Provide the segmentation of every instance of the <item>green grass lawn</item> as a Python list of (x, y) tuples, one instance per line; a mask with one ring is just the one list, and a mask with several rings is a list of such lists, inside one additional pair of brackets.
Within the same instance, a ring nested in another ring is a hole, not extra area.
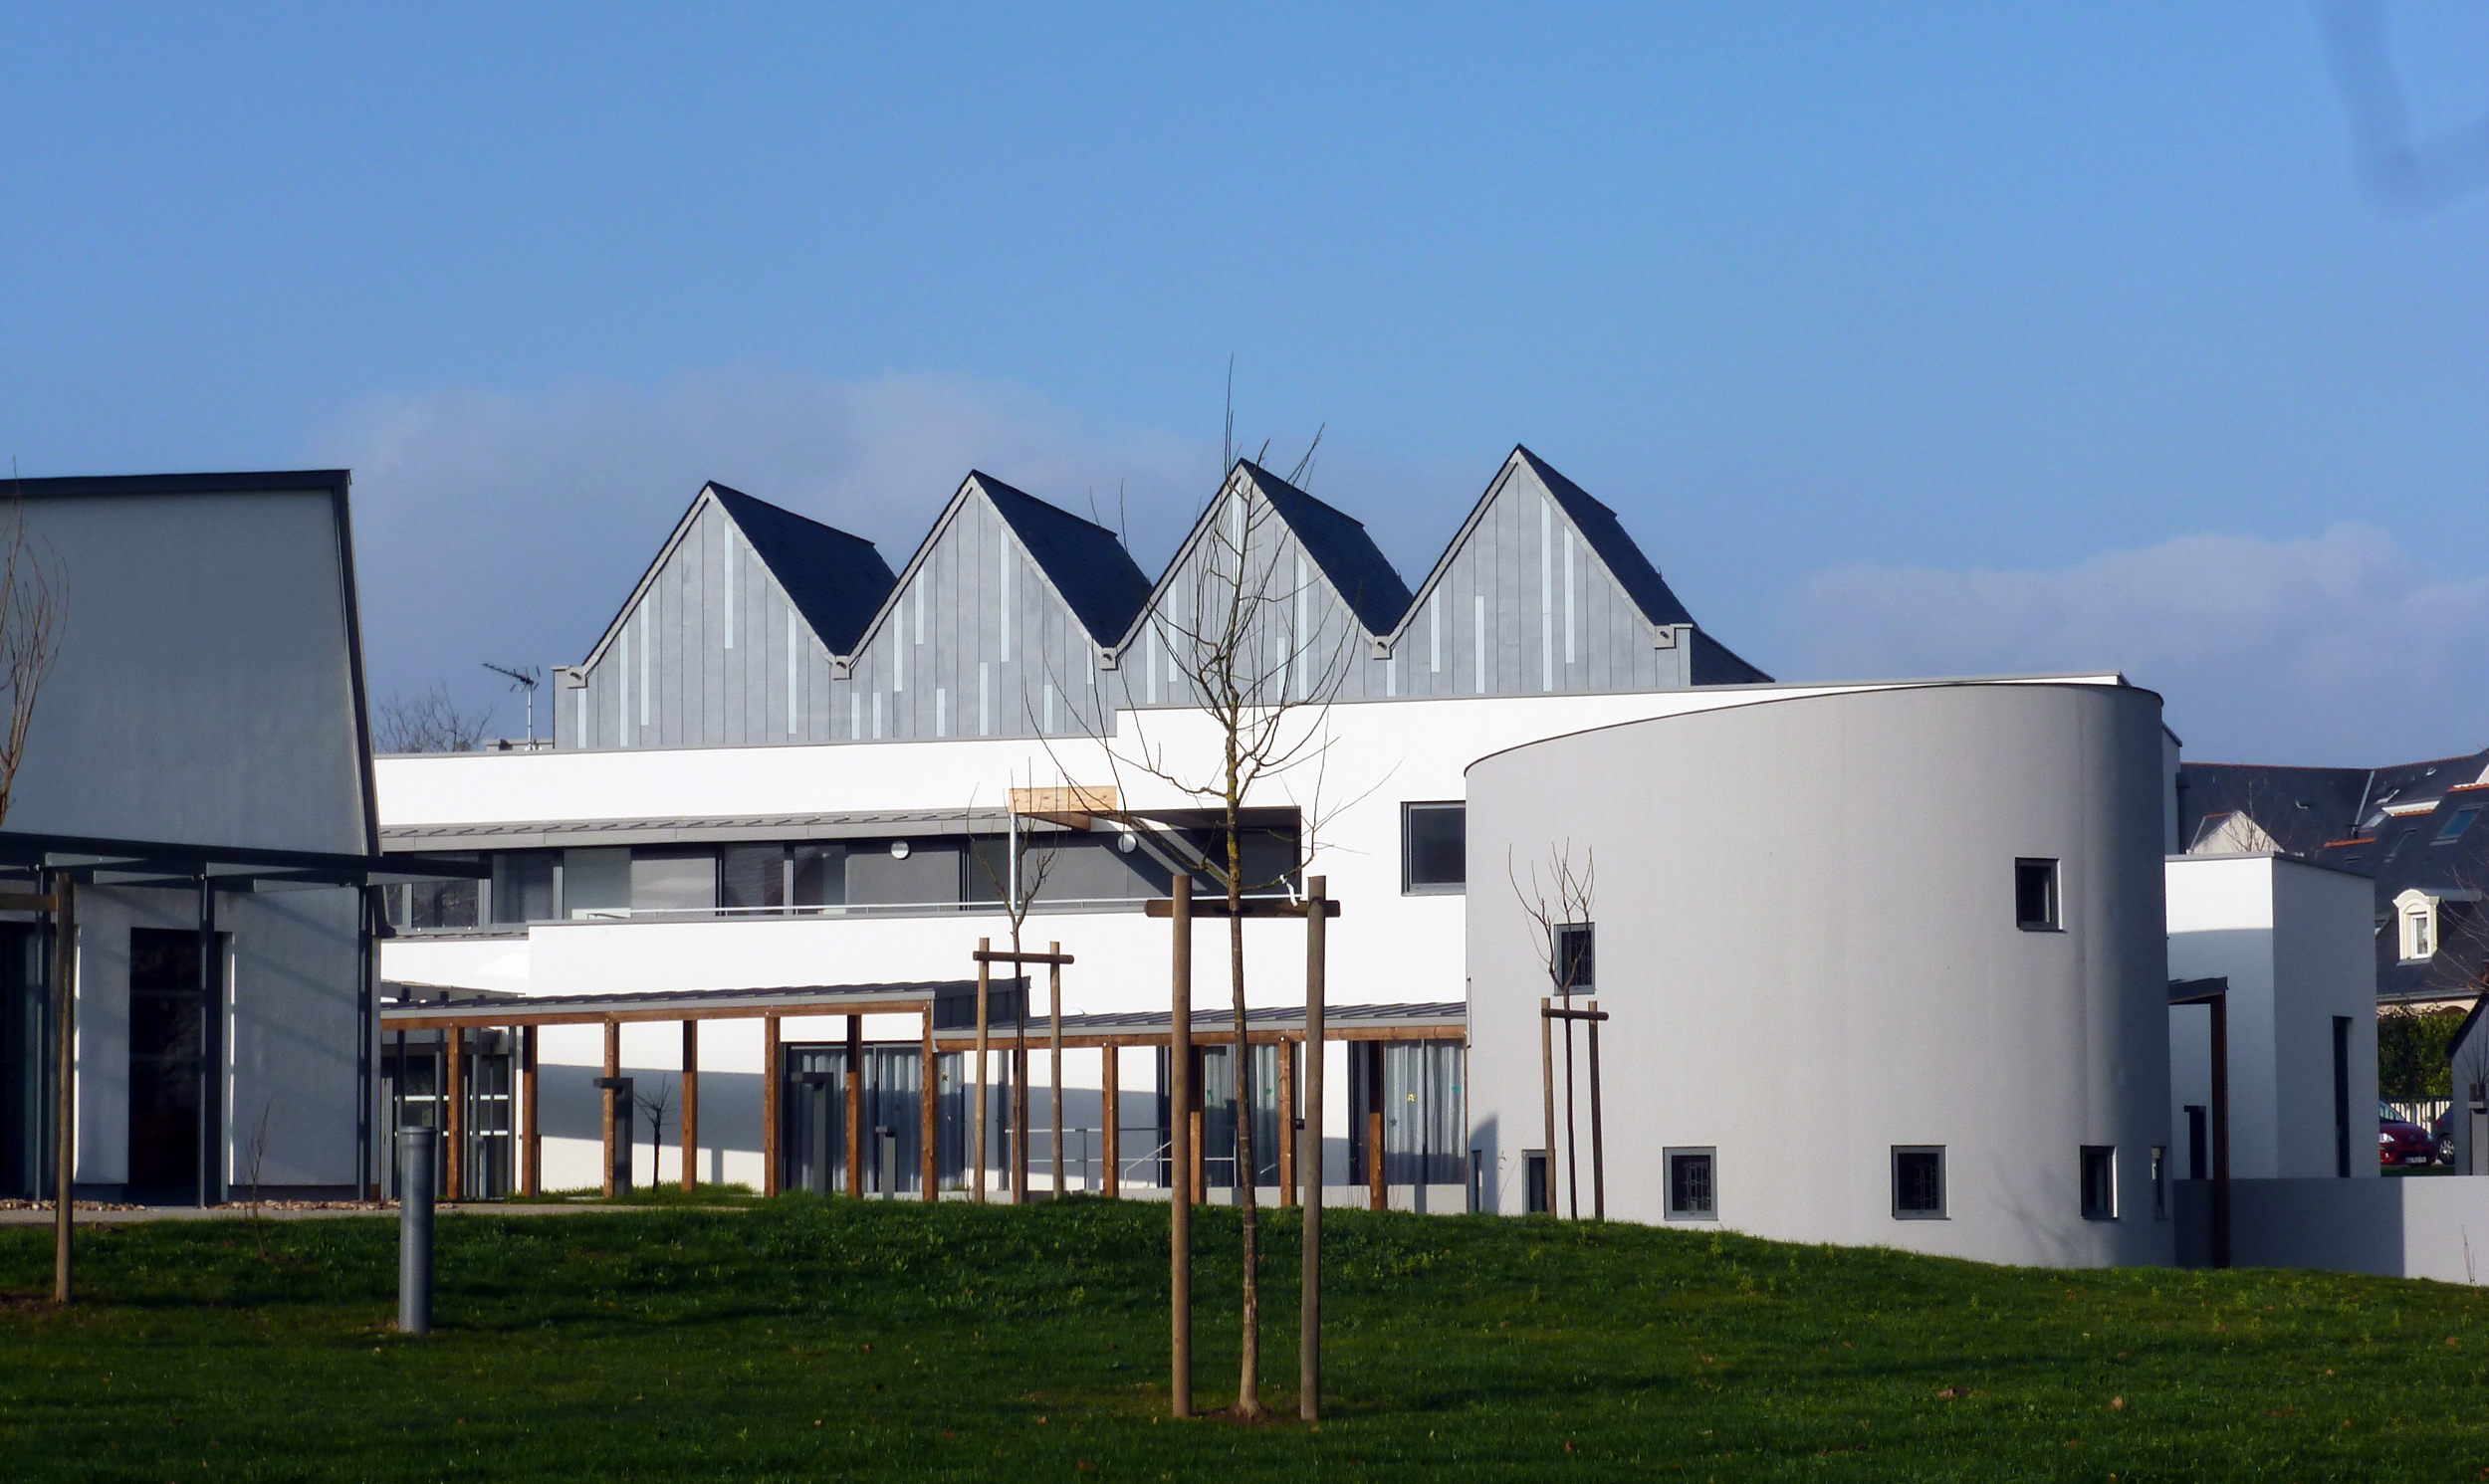
[[(136, 1224), (81, 1235), (86, 1300), (66, 1314), (48, 1306), (49, 1232), (0, 1231), (0, 1474), (9, 1478), (259, 1479), (973, 1477), (1098, 1479), (1601, 1476), (1705, 1479), (2477, 1479), (2489, 1476), (2489, 1295), (2453, 1287), (2316, 1273), (2045, 1272), (1627, 1226), (1338, 1212), (1330, 1221), (1329, 1418), (1314, 1430), (1293, 1422), (1296, 1240), (1293, 1213), (1270, 1217), (1264, 1393), (1292, 1419), (1259, 1426), (1166, 1420), (1165, 1207), (1083, 1200), (1019, 1209), (826, 1202), (798, 1194), (728, 1212), (662, 1208), (557, 1217), (445, 1216), (440, 1223), (439, 1332), (421, 1339), (393, 1336), (395, 1228), (388, 1218)], [(1199, 1220), (1198, 1395), (1206, 1408), (1234, 1397), (1235, 1216), (1219, 1208)]]

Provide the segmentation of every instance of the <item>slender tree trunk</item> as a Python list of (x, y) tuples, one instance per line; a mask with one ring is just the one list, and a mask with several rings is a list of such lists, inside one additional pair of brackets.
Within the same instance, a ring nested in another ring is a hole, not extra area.
[(1241, 1200), (1242, 1252), (1242, 1329), (1240, 1385), (1237, 1408), (1242, 1417), (1258, 1417), (1262, 1410), (1258, 1395), (1258, 1305), (1257, 1216), (1244, 973), (1240, 823), (1242, 799), (1236, 784), (1236, 761), (1231, 743), (1227, 891), (1230, 915), (1232, 1004), (1235, 1021), (1235, 1104), (1237, 1124), (1236, 1179)]

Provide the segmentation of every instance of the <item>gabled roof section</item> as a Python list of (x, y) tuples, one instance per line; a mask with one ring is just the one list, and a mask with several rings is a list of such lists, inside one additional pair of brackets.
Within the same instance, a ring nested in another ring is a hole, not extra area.
[(1244, 459), (1238, 463), (1371, 635), (1389, 634), (1410, 608), (1412, 595), (1405, 582), (1388, 561), (1360, 523)]
[(705, 488), (744, 534), (820, 642), (833, 654), (845, 654), (893, 588), (897, 579), (872, 542), (712, 482)]
[(1522, 464), (1548, 492), (1649, 622), (1655, 625), (1692, 624), (1694, 619), (1638, 544), (1625, 532), (1614, 512), (1525, 448), (1516, 444), (1512, 459)]
[(980, 488), (1032, 559), (1098, 645), (1113, 645), (1127, 632), (1148, 596), (1151, 583), (1113, 532), (982, 473), (972, 471), (968, 483)]
[(706, 502), (713, 501), (743, 534), (817, 639), (832, 653), (845, 653), (893, 589), (896, 580), (872, 542), (713, 482), (705, 483), (582, 663), (596, 665), (659, 572), (681, 544)]

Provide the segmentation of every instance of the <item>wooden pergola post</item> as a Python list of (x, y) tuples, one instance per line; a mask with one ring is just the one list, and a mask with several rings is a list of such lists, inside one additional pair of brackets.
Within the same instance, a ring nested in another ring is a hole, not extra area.
[(938, 1066), (934, 1030), (934, 1002), (929, 999), (923, 1007), (920, 1086), (920, 1158), (923, 1201), (931, 1203), (939, 1200), (939, 1107)]
[(604, 1197), (611, 1198), (617, 1193), (614, 1174), (619, 1091), (616, 1084), (620, 1076), (619, 1022), (608, 1018), (604, 1023), (604, 1043), (602, 1103), (602, 1168), (601, 1187)]
[(1542, 1100), (1545, 1134), (1544, 1156), (1542, 1161), (1544, 1213), (1553, 1218), (1557, 1213), (1557, 1201), (1554, 1151), (1554, 1134), (1552, 1040), (1552, 997), (1541, 997)]
[(1327, 882), (1324, 876), (1306, 877), (1307, 930), (1306, 1020), (1304, 1044), (1307, 1061), (1301, 1156), (1298, 1165), (1303, 1180), (1302, 1250), (1300, 1284), (1300, 1419), (1319, 1420), (1321, 1277), (1320, 1249), (1323, 1188), (1323, 1072), (1327, 975)]
[(1375, 1211), (1384, 1211), (1388, 1207), (1385, 1139), (1383, 1042), (1367, 1042), (1369, 1099), (1368, 1122), (1369, 1209)]
[(845, 1193), (853, 1198), (862, 1195), (862, 1114), (864, 1077), (861, 1014), (849, 1014), (846, 1018), (846, 1046), (844, 1090), (844, 1116)]
[(976, 1043), (973, 1076), (973, 1110), (970, 1118), (971, 1140), (971, 1200), (980, 1204), (986, 1200), (987, 1117), (987, 1080), (990, 1034), (990, 964), (984, 955), (990, 951), (990, 939), (980, 938), (978, 945), (975, 1014)]
[(1190, 1118), (1191, 1051), (1190, 1014), (1192, 968), (1191, 876), (1180, 871), (1172, 881), (1172, 982), (1169, 1067), (1171, 1082), (1171, 1182), (1179, 1187), (1171, 1192), (1171, 1413), (1180, 1419), (1193, 1415), (1190, 1231), (1192, 1195)]
[(682, 1045), (681, 1187), (685, 1192), (695, 1191), (697, 1183), (699, 1101), (698, 1026), (697, 1020), (687, 1019), (682, 1022)]
[(764, 1016), (763, 1118), (764, 1195), (775, 1196), (781, 1191), (782, 1090), (782, 1025), (780, 1015)]
[(1102, 1167), (1100, 1193), (1107, 1198), (1119, 1198), (1120, 1129), (1119, 1081), (1120, 1047), (1111, 1043), (1101, 1048), (1102, 1100)]
[(522, 1028), (524, 1138), (522, 1148), (522, 1188), (525, 1196), (532, 1198), (541, 1195), (541, 1133), (539, 1079), (540, 1049), (539, 1045), (540, 1027), (530, 1025)]
[(55, 1148), (56, 1170), (55, 1269), (55, 1303), (68, 1304), (73, 1298), (74, 1179), (76, 1160), (76, 1087), (75, 1034), (77, 999), (78, 942), (75, 878), (65, 870), (54, 875), (54, 909), (53, 978), (56, 1029)]
[[(1065, 1193), (1062, 1103), (1063, 1061), (1061, 1002), (1061, 964), (1056, 961), (1048, 964), (1049, 990), (1049, 1081), (1051, 1162), (1053, 1173), (1052, 1186), (1054, 1197), (1059, 1200)], [(1060, 943), (1049, 941), (1048, 956), (1059, 958)]]
[(1277, 1154), (1278, 1161), (1279, 1204), (1283, 1209), (1297, 1204), (1295, 1185), (1295, 1151), (1297, 1127), (1295, 1088), (1296, 1043), (1282, 1039), (1277, 1048), (1278, 1073), (1277, 1114), (1280, 1129)]
[(448, 1200), (455, 1203), (465, 1198), (465, 1147), (466, 1143), (465, 1096), (465, 1030), (453, 1025), (443, 1031), (445, 1066), (444, 1115), (446, 1150), (445, 1186)]

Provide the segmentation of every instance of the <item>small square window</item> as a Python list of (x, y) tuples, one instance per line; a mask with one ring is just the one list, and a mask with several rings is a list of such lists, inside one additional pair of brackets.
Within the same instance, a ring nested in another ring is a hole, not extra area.
[(1450, 894), (1466, 890), (1466, 804), (1459, 802), (1415, 802), (1403, 804), (1403, 894)]
[(2087, 1146), (2081, 1148), (2081, 1196), (2083, 1217), (2088, 1220), (2117, 1220), (2116, 1154), (2114, 1147)]
[(1946, 1211), (1943, 1146), (1897, 1146), (1892, 1149), (1893, 1212), (1895, 1219), (1945, 1219)]
[(2480, 812), (2479, 806), (2468, 806), (2456, 810), (2439, 832), (2434, 843), (2443, 843), (2455, 840), (2466, 832)]
[(2017, 859), (2014, 868), (2015, 905), (2017, 926), (2024, 932), (2057, 932), (2061, 927), (2059, 906), (2058, 861), (2051, 859)]
[(1716, 1219), (1714, 1174), (1715, 1166), (1715, 1149), (1711, 1148), (1664, 1150), (1668, 1183), (1666, 1215), (1671, 1219)]
[(1551, 971), (1558, 994), (1586, 993), (1595, 987), (1595, 924), (1558, 924), (1553, 930)]

